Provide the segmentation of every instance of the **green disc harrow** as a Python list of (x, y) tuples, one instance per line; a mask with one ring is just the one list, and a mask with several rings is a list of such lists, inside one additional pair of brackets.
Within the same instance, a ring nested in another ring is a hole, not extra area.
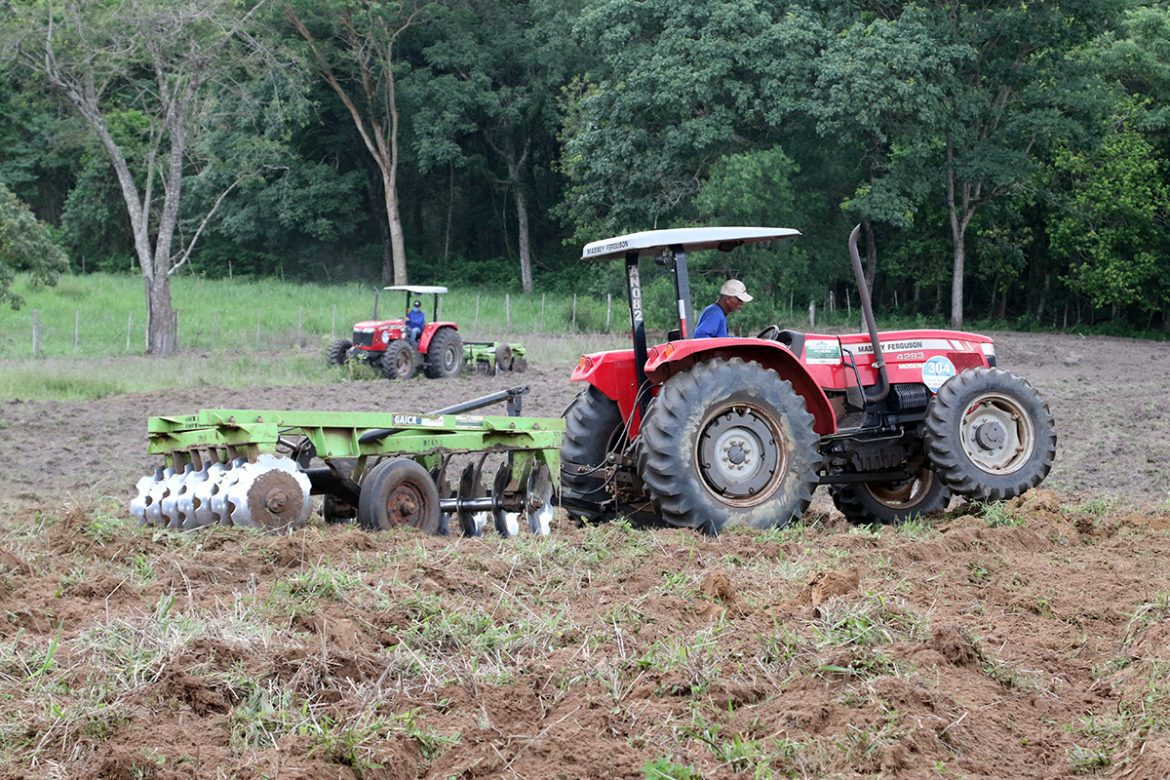
[(526, 348), (521, 343), (493, 342), (463, 342), (465, 370), (480, 374), (495, 374), (503, 371), (522, 372), (527, 370)]
[[(549, 533), (555, 477), (560, 472), (560, 449), (564, 423), (562, 419), (519, 417), (525, 385), (424, 414), (209, 409), (188, 415), (153, 417), (148, 421), (149, 453), (161, 456), (162, 465), (139, 481), (130, 511), (147, 525), (184, 529), (220, 524), (280, 531), (301, 527), (312, 513), (312, 495), (323, 495), (322, 513), (327, 523), (356, 521), (364, 527), (382, 530), (406, 524), (430, 533), (449, 535), (454, 524), (464, 535), (479, 536), (490, 523), (501, 536), (515, 536), (523, 525), (537, 535)], [(471, 415), (466, 413), (498, 402), (508, 402), (507, 416)], [(459, 470), (457, 489), (450, 486), (448, 472)]]

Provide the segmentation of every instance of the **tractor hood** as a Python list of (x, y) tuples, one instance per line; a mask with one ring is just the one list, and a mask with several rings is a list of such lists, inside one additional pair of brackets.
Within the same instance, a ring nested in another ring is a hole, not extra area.
[(621, 258), (630, 252), (636, 252), (640, 255), (655, 254), (664, 249), (679, 246), (686, 252), (713, 249), (728, 251), (745, 244), (759, 243), (799, 236), (800, 231), (789, 228), (767, 227), (707, 227), (644, 231), (588, 243), (583, 250), (582, 258), (592, 260)]
[(372, 331), (381, 328), (399, 328), (403, 326), (404, 322), (402, 318), (387, 320), (373, 320), (358, 322), (354, 324), (353, 329), (356, 331)]

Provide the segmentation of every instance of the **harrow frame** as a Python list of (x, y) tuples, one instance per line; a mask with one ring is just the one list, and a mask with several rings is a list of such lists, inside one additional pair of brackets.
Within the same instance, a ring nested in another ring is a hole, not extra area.
[[(148, 419), (148, 454), (161, 456), (164, 465), (142, 483), (131, 511), (145, 522), (187, 528), (218, 522), (264, 527), (274, 531), (299, 526), (308, 518), (309, 495), (327, 495), (325, 515), (341, 506), (341, 517), (358, 506), (364, 481), (384, 458), (410, 460), (422, 467), (435, 482), (442, 519), (434, 532), (449, 533), (448, 517), (458, 516), (464, 535), (479, 535), (491, 514), (501, 534), (513, 536), (518, 526), (516, 517), (527, 510), (531, 529), (539, 533), (533, 514), (545, 507), (540, 523), (547, 527), (549, 499), (560, 470), (560, 447), (565, 425), (561, 418), (519, 417), (521, 398), (529, 389), (523, 385), (429, 413), (337, 412), (241, 409), (205, 409), (192, 414), (156, 416)], [(257, 498), (240, 486), (216, 507), (215, 519), (208, 520), (210, 509), (199, 510), (197, 486), (212, 469), (216, 475), (241, 468), (253, 470), (247, 488), (265, 471), (280, 472), (268, 493)], [(445, 472), (452, 456), (479, 456), (477, 464), (468, 464), (457, 494), (447, 486)], [(481, 483), (484, 462), (489, 454), (506, 454), (489, 491)], [(482, 415), (465, 413), (506, 400), (508, 415)], [(314, 457), (324, 462), (324, 466), (310, 467)], [(296, 512), (286, 511), (286, 500)]]

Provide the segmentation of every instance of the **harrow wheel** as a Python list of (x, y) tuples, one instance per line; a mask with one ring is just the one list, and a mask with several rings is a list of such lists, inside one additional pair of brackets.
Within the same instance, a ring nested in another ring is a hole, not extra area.
[(877, 523), (895, 526), (914, 517), (945, 509), (950, 499), (950, 492), (940, 478), (929, 468), (922, 468), (912, 479), (896, 482), (850, 483), (835, 485), (830, 488), (830, 494), (837, 509), (853, 524)]
[(816, 485), (817, 439), (804, 399), (793, 390), (791, 384), (758, 364), (734, 358), (708, 360), (670, 378), (648, 409), (641, 430), (637, 467), (651, 501), (666, 522), (681, 527), (691, 527), (715, 534), (727, 526), (783, 527), (806, 510)]
[(513, 368), (513, 352), (511, 347), (508, 343), (501, 342), (496, 346), (494, 351), (496, 371), (511, 371)]
[(417, 351), (409, 341), (399, 339), (390, 343), (380, 359), (381, 372), (386, 379), (409, 379), (413, 376), (418, 366), (418, 360)]
[(1050, 471), (1055, 455), (1057, 438), (1054, 420), (1047, 404), (1026, 380), (999, 369), (979, 368), (961, 372), (945, 382), (928, 406), (925, 423), (927, 455), (940, 477), (954, 493), (979, 500), (1003, 500), (1015, 497), (1040, 484)]
[(438, 491), (428, 471), (412, 459), (394, 458), (382, 461), (374, 467), (362, 482), (357, 515), (358, 523), (367, 529), (382, 530), (405, 526), (413, 527), (430, 534), (440, 534), (440, 509)]

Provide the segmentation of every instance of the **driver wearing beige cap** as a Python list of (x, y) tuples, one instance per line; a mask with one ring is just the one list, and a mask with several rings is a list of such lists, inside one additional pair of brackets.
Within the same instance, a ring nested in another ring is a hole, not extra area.
[(745, 285), (738, 279), (729, 279), (721, 286), (718, 300), (704, 309), (701, 314), (693, 334), (694, 338), (728, 337), (727, 316), (737, 311), (747, 302), (751, 301), (754, 297), (747, 293)]

